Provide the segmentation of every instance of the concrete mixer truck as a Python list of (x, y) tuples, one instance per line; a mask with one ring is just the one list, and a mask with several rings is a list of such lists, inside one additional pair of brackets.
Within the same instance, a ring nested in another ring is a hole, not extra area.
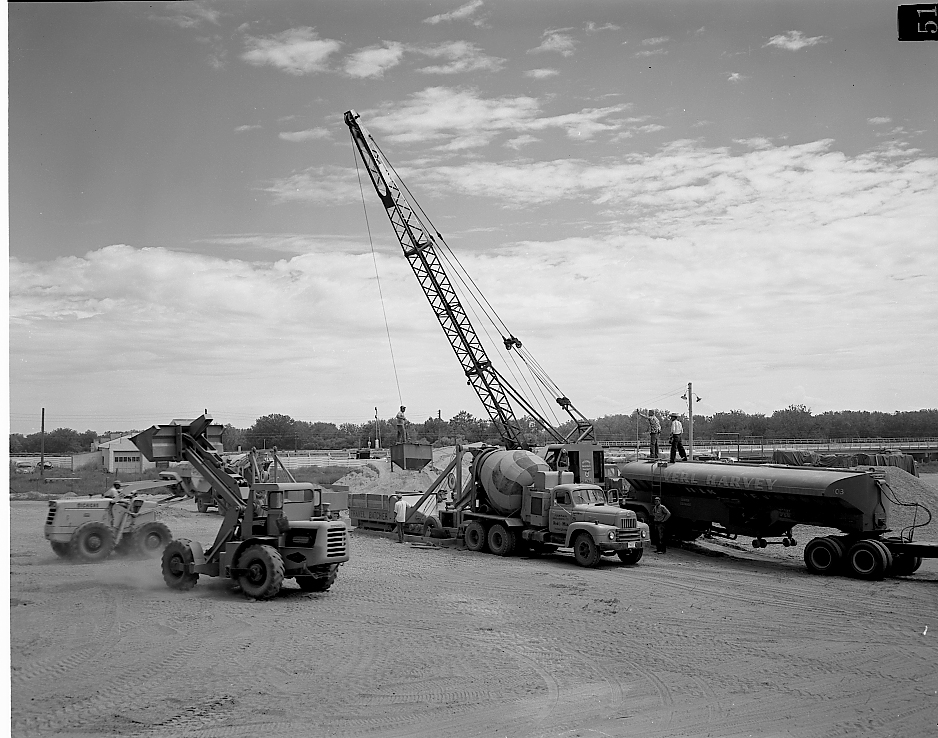
[(473, 452), (469, 479), (464, 491), (451, 508), (440, 512), (440, 525), (462, 537), (468, 550), (507, 556), (519, 551), (537, 555), (571, 548), (576, 564), (593, 568), (606, 556), (616, 555), (624, 564), (635, 564), (641, 559), (649, 537), (649, 526), (638, 521), (635, 512), (607, 504), (602, 488), (595, 484), (575, 482), (573, 471), (551, 470), (546, 460), (529, 451), (486, 447)]

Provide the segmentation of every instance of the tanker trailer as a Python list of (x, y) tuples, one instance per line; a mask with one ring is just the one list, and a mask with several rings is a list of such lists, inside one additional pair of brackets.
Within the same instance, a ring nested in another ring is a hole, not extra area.
[(640, 561), (649, 536), (648, 526), (639, 522), (634, 512), (606, 504), (602, 488), (594, 484), (575, 483), (573, 472), (551, 470), (544, 459), (529, 451), (484, 448), (474, 452), (468, 489), (442, 524), (458, 526), (467, 548), (473, 551), (486, 551), (507, 557), (520, 548), (534, 555), (552, 552), (560, 548), (572, 549), (576, 562), (582, 566), (595, 567), (605, 555), (616, 555), (627, 565)]
[[(798, 524), (838, 529), (845, 535), (816, 537), (806, 545), (804, 556), (808, 570), (818, 574), (848, 573), (864, 579), (879, 579), (889, 574), (900, 576), (912, 574), (921, 564), (922, 557), (938, 557), (938, 544), (913, 542), (910, 536), (890, 536), (886, 504), (891, 496), (883, 474), (870, 471), (713, 462), (689, 462), (639, 461), (625, 464), (620, 469), (630, 488), (619, 505), (636, 513), (641, 520), (650, 520), (653, 496), (659, 496), (670, 511), (669, 538), (689, 541), (703, 534), (734, 538), (739, 535), (752, 536), (756, 549), (776, 542), (786, 546), (797, 545), (791, 530)], [(772, 537), (782, 537), (777, 541), (766, 540)]]

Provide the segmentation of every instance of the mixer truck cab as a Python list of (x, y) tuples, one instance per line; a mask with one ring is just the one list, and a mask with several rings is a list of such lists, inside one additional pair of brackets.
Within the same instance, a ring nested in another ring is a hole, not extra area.
[(535, 544), (572, 548), (576, 562), (584, 566), (596, 566), (603, 556), (617, 555), (623, 563), (634, 564), (640, 560), (649, 537), (648, 525), (638, 522), (634, 512), (607, 504), (603, 489), (596, 484), (575, 484), (571, 473), (535, 472), (533, 484), (524, 496), (521, 518), (531, 527), (522, 531), (521, 538)]

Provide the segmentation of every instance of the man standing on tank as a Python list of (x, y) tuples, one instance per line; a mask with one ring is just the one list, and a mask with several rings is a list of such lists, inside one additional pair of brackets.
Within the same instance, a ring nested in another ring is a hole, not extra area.
[(661, 424), (658, 418), (654, 412), (649, 411), (645, 416), (649, 423), (650, 443), (650, 458), (656, 461), (659, 457), (659, 437), (661, 429)]
[(670, 413), (671, 422), (670, 433), (670, 439), (671, 443), (670, 450), (670, 462), (675, 464), (676, 454), (679, 451), (682, 461), (687, 461), (687, 454), (682, 444), (683, 426), (677, 413)]
[(669, 510), (661, 503), (661, 498), (657, 496), (652, 499), (654, 504), (652, 512), (653, 520), (656, 536), (656, 553), (666, 554), (666, 538), (665, 525), (671, 514)]

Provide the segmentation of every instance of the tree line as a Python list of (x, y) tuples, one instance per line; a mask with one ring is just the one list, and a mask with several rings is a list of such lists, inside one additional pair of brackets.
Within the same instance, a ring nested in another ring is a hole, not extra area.
[[(745, 413), (741, 410), (694, 416), (694, 439), (725, 438), (762, 438), (766, 440), (792, 439), (903, 438), (938, 437), (938, 408), (891, 413), (862, 411), (830, 411), (815, 415), (805, 405), (791, 405), (770, 415)], [(397, 440), (392, 418), (373, 420), (360, 424), (301, 421), (284, 414), (272, 414), (258, 418), (249, 428), (238, 428), (230, 424), (224, 425), (223, 442), (226, 451), (247, 450), (253, 447), (286, 450), (313, 450), (388, 447)], [(433, 417), (408, 425), (408, 442), (440, 446), (481, 442), (496, 444), (501, 440), (489, 420), (475, 417), (467, 411), (461, 411), (448, 420)], [(594, 420), (597, 441), (635, 442), (636, 438), (647, 438), (648, 420), (637, 410), (629, 414), (607, 415)], [(94, 431), (79, 432), (59, 427), (45, 435), (45, 453), (62, 454), (93, 450), (96, 438)], [(10, 434), (10, 453), (39, 453), (41, 434)], [(533, 446), (550, 440), (530, 418), (522, 417), (520, 423)], [(653, 409), (662, 419), (663, 437), (667, 437), (669, 409)], [(564, 434), (574, 426), (571, 421), (558, 429)], [(682, 415), (686, 436), (688, 419)]]

